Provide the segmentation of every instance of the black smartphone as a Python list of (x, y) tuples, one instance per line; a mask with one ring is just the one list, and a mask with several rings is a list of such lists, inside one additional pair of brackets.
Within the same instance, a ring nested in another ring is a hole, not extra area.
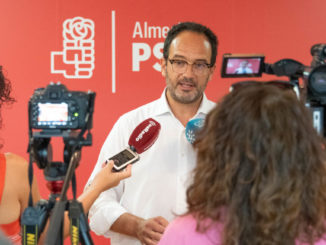
[(228, 53), (223, 55), (223, 59), (221, 73), (221, 77), (259, 77), (261, 76), (264, 69), (264, 60), (265, 56), (262, 54), (232, 54)]
[(139, 160), (139, 154), (138, 154), (130, 149), (131, 148), (127, 148), (110, 158), (109, 160), (113, 160), (114, 162), (113, 171), (117, 172), (122, 170), (127, 167), (127, 165), (134, 163)]

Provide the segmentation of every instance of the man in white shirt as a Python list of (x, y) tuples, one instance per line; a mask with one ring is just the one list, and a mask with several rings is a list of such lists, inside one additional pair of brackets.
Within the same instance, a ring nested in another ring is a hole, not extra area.
[(190, 22), (184, 22), (176, 25), (170, 30), (164, 43), (163, 54), (163, 59), (161, 60), (162, 74), (166, 81), (166, 88), (159, 99), (125, 114), (119, 118), (107, 138), (101, 150), (98, 161), (89, 180), (89, 183), (100, 169), (103, 162), (126, 147), (130, 136), (135, 127), (144, 120), (151, 117), (160, 123), (161, 129), (157, 141), (148, 150), (141, 154), (140, 160), (133, 165), (132, 177), (122, 182), (116, 187), (101, 194), (90, 210), (90, 227), (96, 234), (110, 237), (112, 245), (143, 244), (150, 245), (157, 244), (169, 221), (173, 219), (175, 214), (183, 214), (186, 210), (186, 189), (191, 178), (190, 174), (195, 165), (196, 155), (190, 143), (185, 138), (185, 126), (190, 119), (197, 118), (204, 118), (209, 111), (216, 105), (207, 99), (204, 93), (207, 83), (212, 77), (214, 71), (217, 51), (217, 38), (211, 30), (201, 24)]

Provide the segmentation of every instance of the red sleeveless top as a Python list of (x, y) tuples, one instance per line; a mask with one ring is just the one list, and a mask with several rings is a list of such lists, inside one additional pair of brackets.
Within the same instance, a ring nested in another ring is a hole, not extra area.
[[(12, 243), (16, 245), (21, 244), (20, 225), (20, 218), (16, 219), (18, 220), (12, 222), (8, 224), (0, 224), (0, 230), (2, 230), (5, 235), (9, 238)], [(0, 205), (1, 203), (5, 181), (6, 165), (6, 160), (4, 154), (0, 154)]]

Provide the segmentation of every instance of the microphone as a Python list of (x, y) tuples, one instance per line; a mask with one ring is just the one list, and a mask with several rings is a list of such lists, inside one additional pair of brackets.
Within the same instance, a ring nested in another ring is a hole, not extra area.
[(120, 152), (109, 159), (114, 161), (113, 171), (120, 171), (124, 169), (128, 164), (131, 164), (139, 160), (139, 155), (151, 147), (157, 139), (161, 128), (160, 124), (152, 118), (148, 118), (139, 124), (133, 131), (128, 141), (129, 147)]
[(137, 153), (140, 154), (145, 151), (149, 148), (151, 147), (158, 137), (161, 126), (158, 122), (151, 118), (145, 120), (136, 127), (133, 131), (129, 139), (128, 143), (132, 150), (133, 147)]
[(187, 139), (189, 143), (193, 144), (195, 142), (196, 138), (196, 137), (201, 129), (203, 128), (205, 120), (204, 118), (196, 118), (191, 120), (187, 123), (185, 132), (186, 136)]

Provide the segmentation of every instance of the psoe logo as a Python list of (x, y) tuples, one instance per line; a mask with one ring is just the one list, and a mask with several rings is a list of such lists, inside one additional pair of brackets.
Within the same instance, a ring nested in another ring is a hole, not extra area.
[(86, 19), (82, 17), (77, 17), (70, 19), (66, 19), (63, 24), (63, 51), (51, 51), (51, 73), (62, 74), (66, 78), (70, 79), (79, 78), (83, 79), (92, 77), (94, 68), (95, 67), (94, 63), (95, 59), (94, 54), (95, 54), (94, 47), (94, 26), (95, 28), (94, 22), (90, 19)]

